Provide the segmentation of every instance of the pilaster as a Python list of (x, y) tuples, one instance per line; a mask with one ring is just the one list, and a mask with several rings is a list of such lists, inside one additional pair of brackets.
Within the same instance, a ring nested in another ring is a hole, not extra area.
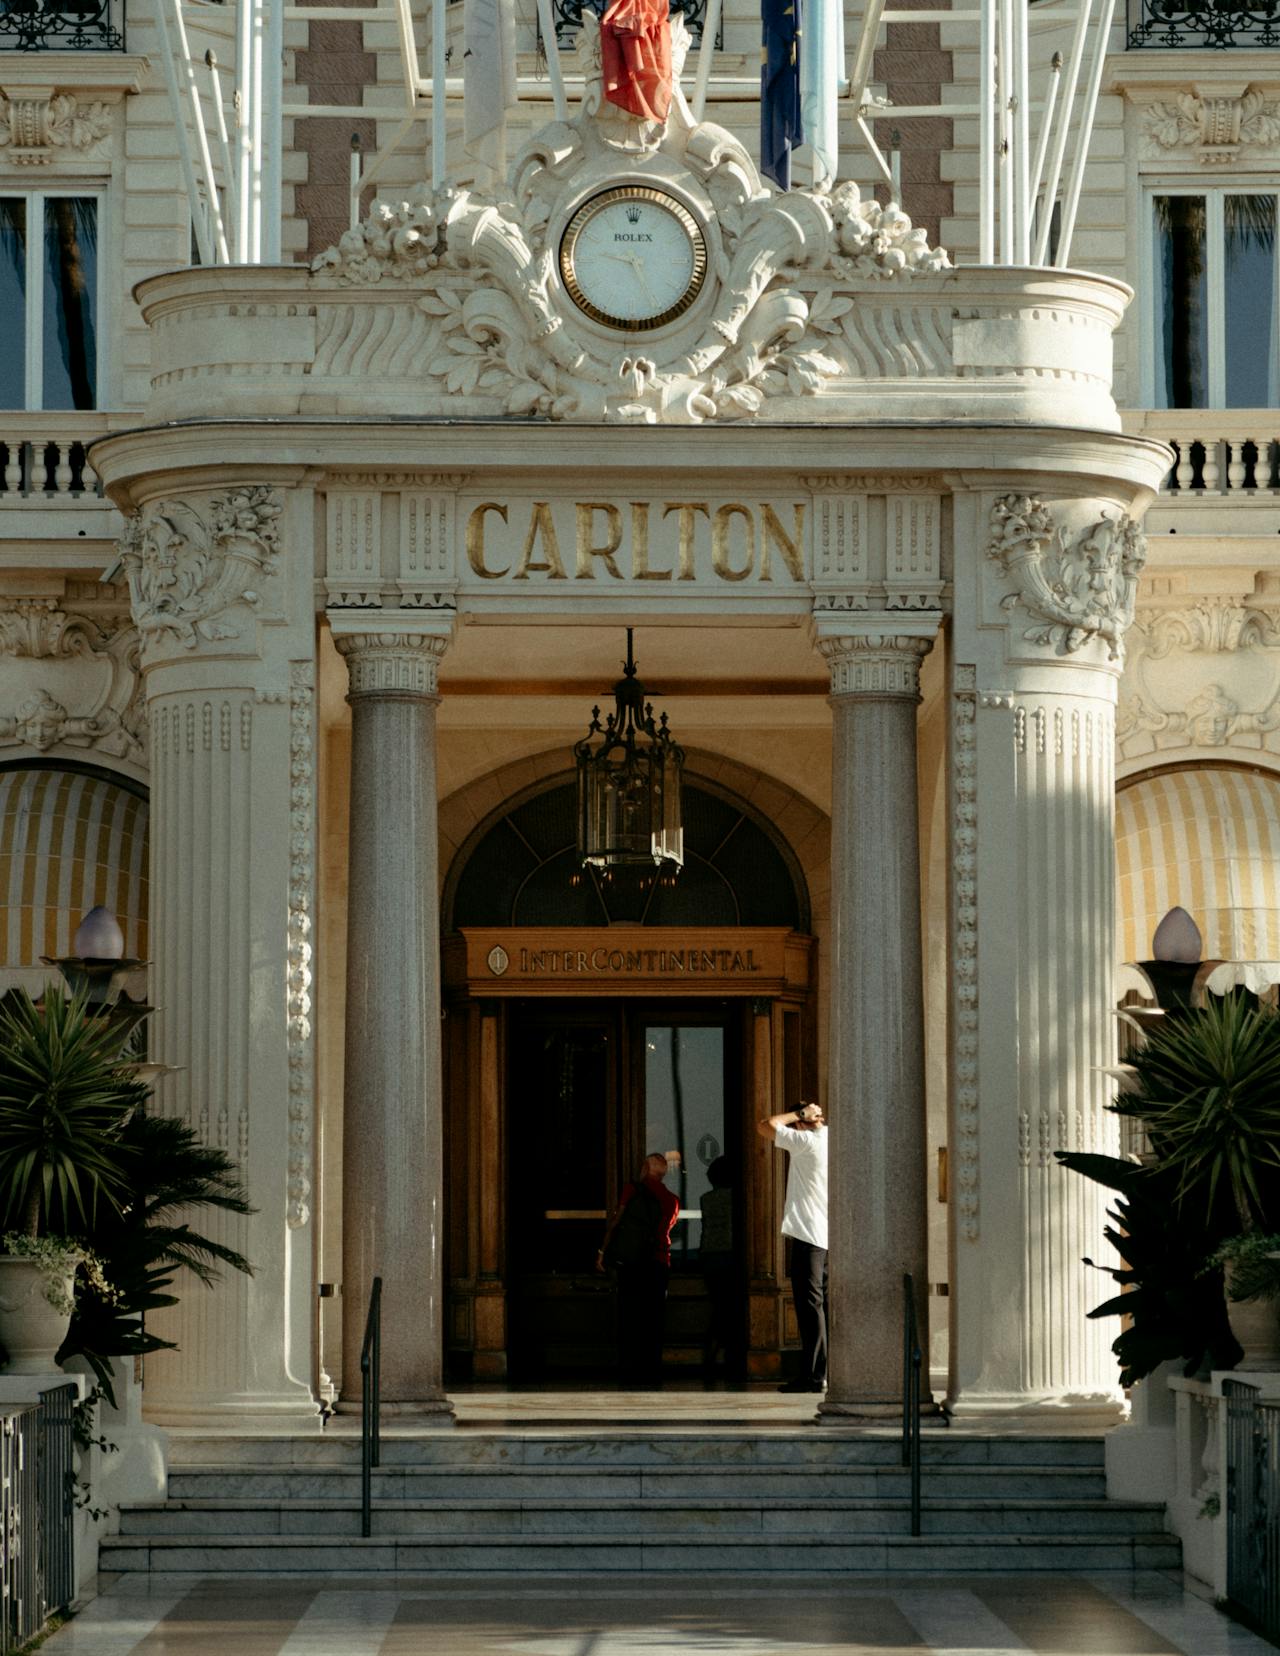
[(186, 1426), (320, 1425), (310, 1385), (312, 1284), (310, 1214), (312, 1099), (310, 965), (314, 840), (313, 754), (314, 634), (310, 608), (309, 504), (263, 483), (151, 500), (129, 521), (118, 567), (128, 579), (151, 723), (151, 920), (155, 1058), (170, 1067), (157, 1086), (158, 1107), (187, 1121), (235, 1161), (254, 1211), (246, 1216), (201, 1213), (200, 1228), (250, 1259), (253, 1277), (229, 1270), (211, 1292), (185, 1273), (178, 1281), (179, 1304), (149, 1317), (149, 1328), (178, 1347), (147, 1357), (144, 1404), (151, 1421)]
[(974, 489), (956, 499), (956, 584), (951, 723), (953, 1199), (951, 1409), (961, 1416), (1052, 1413), (1101, 1422), (1119, 1418), (1123, 1403), (1106, 1326), (1087, 1319), (1099, 1293), (1084, 1259), (1100, 1245), (1105, 1199), (1095, 1186), (1058, 1166), (1055, 1149), (1115, 1152), (1115, 1125), (1106, 1112), (1113, 1045), (1110, 986), (1114, 943), (1114, 741), (1116, 686), (1145, 550), (1140, 530), (1114, 498), (1050, 497)]

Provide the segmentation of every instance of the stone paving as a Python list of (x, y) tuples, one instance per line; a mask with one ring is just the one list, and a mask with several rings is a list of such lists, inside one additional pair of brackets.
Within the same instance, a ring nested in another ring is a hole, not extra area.
[(838, 1586), (798, 1574), (773, 1586), (756, 1578), (671, 1581), (494, 1578), (453, 1583), (292, 1577), (204, 1580), (193, 1578), (110, 1585), (42, 1648), (42, 1656), (687, 1656), (1066, 1656), (1274, 1656), (1275, 1647), (1247, 1632), (1164, 1575), (938, 1577), (912, 1581), (853, 1578)]

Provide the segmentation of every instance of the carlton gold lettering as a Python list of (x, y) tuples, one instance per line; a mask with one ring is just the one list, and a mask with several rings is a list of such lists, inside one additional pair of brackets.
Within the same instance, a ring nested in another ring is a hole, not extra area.
[(678, 514), (678, 580), (696, 580), (695, 543), (694, 536), (697, 512), (710, 517), (709, 505), (704, 502), (676, 502), (664, 504), (663, 515), (664, 519), (673, 513)]
[[(546, 572), (551, 579), (567, 579), (566, 573), (560, 553), (554, 519), (548, 502), (533, 502), (528, 531), (522, 551), (520, 562), (512, 579), (523, 580), (532, 572)], [(545, 557), (536, 562), (532, 554), (540, 539)]]
[(804, 579), (802, 551), (805, 503), (793, 503), (794, 525), (794, 537), (788, 536), (772, 507), (766, 502), (761, 507), (763, 538), (760, 577), (760, 581), (772, 581), (772, 576), (769, 555), (771, 545), (776, 548), (789, 574), (798, 582)]
[[(755, 532), (753, 515), (748, 507), (738, 504), (726, 504), (717, 509), (712, 526), (712, 564), (716, 575), (725, 581), (736, 582), (745, 579), (752, 573), (755, 559)], [(741, 568), (734, 568), (731, 559), (731, 525), (735, 517), (742, 518), (745, 526), (745, 561)]]
[(465, 533), (465, 550), (471, 568), (478, 576), (488, 579), (499, 579), (510, 573), (510, 568), (490, 569), (485, 564), (485, 514), (491, 512), (497, 513), (505, 524), (508, 520), (508, 509), (506, 505), (493, 502), (485, 502), (474, 509), (469, 516)]
[[(621, 514), (616, 506), (601, 502), (576, 503), (576, 579), (594, 579), (595, 572), (592, 560), (596, 558), (602, 559), (611, 576), (619, 580), (624, 579), (613, 556), (622, 544), (623, 531)], [(594, 521), (596, 513), (604, 513), (608, 527), (604, 545), (593, 545)]]
[(652, 569), (649, 564), (649, 502), (634, 502), (630, 503), (631, 513), (631, 558), (632, 578), (639, 580), (670, 580), (672, 573), (671, 569)]

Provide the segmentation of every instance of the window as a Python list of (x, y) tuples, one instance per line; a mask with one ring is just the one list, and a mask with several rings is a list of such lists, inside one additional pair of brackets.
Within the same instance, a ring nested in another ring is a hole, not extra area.
[(1271, 408), (1280, 403), (1280, 288), (1277, 254), (1278, 195), (1274, 192), (1214, 190), (1209, 192), (1156, 194), (1153, 199), (1153, 405), (1162, 408)]
[(0, 407), (54, 410), (89, 409), (97, 406), (98, 200), (91, 196), (61, 196), (32, 192), (19, 195), (0, 195), (0, 315), (7, 319), (25, 316), (25, 328), (7, 327), (0, 337)]

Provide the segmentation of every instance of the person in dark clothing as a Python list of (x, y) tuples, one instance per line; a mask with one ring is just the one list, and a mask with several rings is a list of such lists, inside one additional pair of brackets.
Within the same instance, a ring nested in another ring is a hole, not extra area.
[(596, 1258), (596, 1270), (602, 1273), (612, 1266), (618, 1274), (619, 1368), (624, 1383), (646, 1388), (661, 1385), (665, 1307), (671, 1260), (671, 1232), (679, 1214), (679, 1200), (663, 1183), (668, 1169), (667, 1157), (657, 1152), (646, 1157), (636, 1181), (625, 1184)]
[(727, 1157), (719, 1156), (706, 1168), (711, 1187), (701, 1198), (701, 1228), (699, 1248), (699, 1263), (707, 1290), (710, 1307), (710, 1330), (704, 1354), (704, 1368), (713, 1369), (717, 1350), (722, 1352), (726, 1373), (738, 1376), (745, 1368), (745, 1355), (735, 1300), (736, 1262), (734, 1250), (732, 1168)]

